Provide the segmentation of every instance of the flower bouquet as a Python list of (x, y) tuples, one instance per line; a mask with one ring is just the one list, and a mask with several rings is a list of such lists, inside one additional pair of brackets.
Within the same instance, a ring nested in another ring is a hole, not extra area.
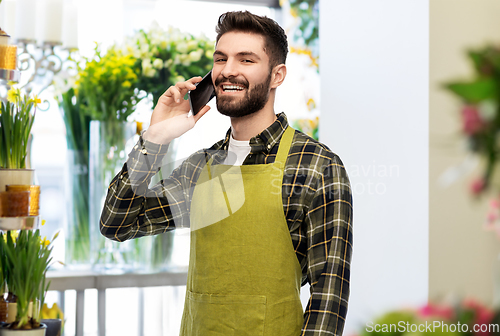
[(190, 34), (183, 33), (179, 30), (171, 27), (166, 30), (162, 29), (155, 21), (148, 31), (142, 29), (126, 39), (121, 49), (124, 54), (132, 55), (134, 62), (134, 71), (137, 75), (138, 79), (136, 88), (152, 95), (154, 105), (169, 86), (192, 77), (205, 75), (212, 67), (214, 47), (214, 42), (209, 40), (204, 35), (196, 37)]
[[(136, 245), (142, 243), (137, 241), (121, 244), (105, 239), (99, 232), (99, 221), (107, 189), (112, 179), (122, 166), (126, 159), (126, 153), (132, 148), (125, 148), (131, 144), (136, 133), (136, 123), (127, 122), (129, 117), (135, 110), (138, 101), (142, 98), (139, 91), (136, 87), (138, 78), (133, 69), (135, 61), (131, 55), (122, 53), (118, 48), (112, 47), (103, 53), (96, 44), (95, 53), (91, 58), (85, 58), (78, 66), (78, 72), (73, 94), (77, 98), (68, 99), (66, 105), (68, 110), (78, 111), (89, 119), (73, 120), (82, 126), (77, 129), (81, 131), (90, 119), (88, 132), (89, 140), (89, 214), (91, 261), (97, 267), (111, 268), (118, 267), (134, 267), (134, 260), (142, 258), (131, 251), (138, 249), (128, 245)], [(87, 133), (74, 134), (76, 142), (84, 139), (76, 139), (76, 135), (85, 138)]]
[(488, 230), (496, 231), (500, 238), (500, 197), (498, 193), (500, 186), (498, 171), (498, 164), (500, 157), (500, 46), (488, 45), (482, 48), (468, 50), (467, 55), (473, 67), (473, 75), (470, 79), (445, 83), (444, 87), (461, 100), (462, 105), (460, 113), (462, 124), (462, 132), (467, 141), (469, 151), (481, 159), (483, 166), (481, 175), (474, 179), (470, 185), (470, 192), (476, 196), (484, 195), (488, 190), (496, 194), (490, 201), (490, 207), (487, 215), (486, 226)]
[(467, 140), (469, 150), (484, 159), (485, 165), (482, 175), (471, 183), (471, 190), (473, 194), (480, 195), (490, 188), (499, 188), (492, 183), (500, 157), (498, 136), (500, 129), (500, 47), (494, 46), (487, 46), (480, 49), (467, 51), (468, 56), (473, 66), (474, 74), (472, 78), (467, 80), (447, 82), (445, 88), (459, 98), (462, 103), (461, 113), (462, 131)]

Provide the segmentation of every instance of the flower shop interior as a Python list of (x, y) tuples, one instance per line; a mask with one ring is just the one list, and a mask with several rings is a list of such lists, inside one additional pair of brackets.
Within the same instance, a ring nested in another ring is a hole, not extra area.
[[(426, 330), (373, 330), (377, 327), (403, 320), (418, 325), (425, 321), (484, 325), (491, 328), (455, 331), (464, 334), (499, 334), (500, 310), (500, 167), (496, 166), (500, 112), (500, 28), (498, 0), (356, 0), (352, 1), (308, 0), (0, 0), (1, 56), (0, 172), (8, 168), (28, 168), (34, 171), (28, 184), (40, 187), (18, 192), (38, 201), (37, 213), (17, 217), (0, 213), (1, 249), (13, 248), (10, 234), (20, 228), (8, 226), (15, 222), (30, 232), (39, 232), (41, 250), (52, 254), (46, 277), (47, 291), (39, 313), (41, 319), (60, 319), (64, 336), (145, 335), (178, 335), (185, 295), (189, 249), (189, 228), (115, 244), (99, 233), (99, 215), (110, 179), (119, 171), (141, 131), (147, 128), (153, 107), (161, 94), (177, 81), (204, 74), (211, 70), (218, 16), (227, 11), (244, 10), (273, 18), (286, 30), (289, 40), (288, 75), (277, 93), (275, 111), (285, 111), (292, 126), (322, 142), (342, 158), (349, 176), (354, 205), (354, 237), (349, 306), (343, 334), (350, 336), (374, 332), (389, 336)], [(220, 140), (230, 126), (229, 119), (219, 114), (211, 100), (212, 111), (201, 118), (194, 129), (172, 142), (160, 174), (164, 177), (192, 153)], [(8, 110), (26, 111), (25, 122), (30, 128), (11, 144), (2, 139)], [(7, 154), (18, 147), (28, 152), (13, 164)], [(309, 285), (300, 292), (303, 305), (308, 304)], [(109, 122), (119, 110), (119, 122)]]

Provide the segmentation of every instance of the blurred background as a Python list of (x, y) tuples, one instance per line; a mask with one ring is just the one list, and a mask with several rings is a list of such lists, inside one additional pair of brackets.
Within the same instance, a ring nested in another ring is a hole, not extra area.
[[(154, 34), (177, 36), (176, 45), (189, 40), (197, 41), (197, 51), (203, 42), (215, 40), (215, 24), (220, 14), (230, 10), (246, 10), (273, 18), (285, 27), (290, 40), (287, 82), (278, 90), (277, 111), (285, 111), (294, 126), (318, 138), (342, 158), (350, 177), (354, 203), (354, 239), (349, 310), (344, 333), (348, 335), (365, 334), (366, 324), (385, 317), (390, 312), (411, 311), (412, 322), (428, 319), (474, 322), (494, 323), (500, 298), (499, 185), (496, 163), (500, 122), (500, 24), (498, 20), (500, 5), (497, 0), (425, 0), (277, 1), (103, 0), (63, 1), (64, 8), (75, 7), (73, 24), (61, 30), (68, 32), (76, 26), (76, 37), (61, 42), (55, 49), (63, 59), (93, 59), (97, 42), (102, 53), (113, 48), (130, 51), (136, 61), (147, 54), (140, 46), (145, 43), (138, 32), (142, 29), (154, 44)], [(65, 67), (47, 80), (55, 82), (42, 93), (48, 111), (40, 111), (35, 118), (31, 161), (42, 189), (41, 217), (47, 221), (43, 229), (47, 237), (61, 229), (62, 235), (55, 244), (56, 259), (66, 260), (64, 269), (79, 272), (90, 267), (96, 249), (88, 242), (69, 243), (74, 222), (69, 213), (75, 206), (72, 194), (72, 149), (67, 146), (67, 131), (61, 99), (63, 92), (74, 84), (75, 68)], [(109, 335), (177, 335), (182, 310), (184, 286), (107, 289), (105, 332)], [(230, 123), (216, 113), (210, 113), (201, 120), (196, 129), (180, 139), (165, 165), (165, 174), (178, 162), (197, 149), (210, 146), (224, 135)], [(170, 247), (166, 265), (141, 271), (184, 272), (190, 244), (185, 232), (178, 232), (160, 240), (144, 240), (143, 245), (128, 246), (121, 259), (126, 263), (128, 254), (136, 248), (151, 255), (151, 246)], [(97, 289), (86, 289), (84, 303), (84, 335), (98, 335)], [(77, 292), (69, 289), (64, 296), (65, 335), (76, 335)], [(3, 0), (0, 6), (0, 20), (11, 29), (13, 39), (20, 30), (13, 19), (20, 0)], [(152, 92), (127, 119), (146, 128), (154, 99)], [(135, 271), (105, 259), (99, 271), (129, 274)], [(136, 62), (140, 76), (146, 78), (147, 69), (157, 69), (152, 65)], [(87, 226), (88, 238), (98, 225), (91, 213)], [(61, 297), (54, 291), (48, 301), (61, 303)], [(49, 6), (52, 1), (33, 1), (32, 6)], [(89, 255), (82, 259), (73, 251), (83, 248)], [(113, 246), (99, 246), (98, 250), (115, 251)], [(303, 288), (303, 304), (307, 302), (308, 288)], [(186, 60), (186, 69), (196, 63), (196, 59)], [(45, 86), (40, 78), (33, 91)], [(43, 43), (43, 35), (30, 48)], [(37, 35), (45, 30), (36, 27)]]

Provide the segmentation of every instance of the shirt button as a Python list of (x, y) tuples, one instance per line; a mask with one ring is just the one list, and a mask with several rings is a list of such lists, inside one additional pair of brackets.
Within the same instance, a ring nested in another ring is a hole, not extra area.
[(268, 144), (267, 147), (268, 150), (272, 149), (271, 148), (271, 144)]
[(143, 150), (142, 148), (140, 152), (145, 155), (147, 154), (147, 151), (144, 147)]

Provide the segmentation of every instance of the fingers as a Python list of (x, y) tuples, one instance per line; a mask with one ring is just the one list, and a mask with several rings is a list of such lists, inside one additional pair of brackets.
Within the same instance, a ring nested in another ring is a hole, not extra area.
[(193, 116), (195, 123), (207, 112), (212, 108), (206, 104), (197, 114)]
[(163, 94), (166, 96), (173, 99), (176, 103), (181, 103), (181, 102), (183, 98), (190, 90), (194, 90), (196, 87), (195, 83), (201, 82), (202, 78), (203, 77), (198, 76), (190, 79), (186, 81), (177, 83), (173, 86), (169, 87), (165, 93)]

